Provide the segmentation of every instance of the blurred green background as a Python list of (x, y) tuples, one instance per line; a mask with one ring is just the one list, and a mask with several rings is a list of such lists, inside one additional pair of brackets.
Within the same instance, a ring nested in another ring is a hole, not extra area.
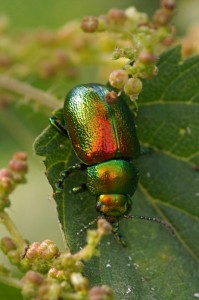
[[(44, 167), (40, 158), (33, 155), (32, 144), (37, 136), (48, 124), (48, 118), (45, 114), (34, 111), (20, 104), (20, 100), (15, 107), (0, 111), (0, 167), (6, 167), (7, 163), (15, 151), (26, 151), (29, 155), (29, 166), (28, 184), (18, 187), (12, 196), (13, 202), (10, 212), (23, 236), (33, 241), (41, 241), (46, 238), (54, 240), (60, 247), (63, 247), (59, 226), (57, 221), (56, 212), (51, 189), (44, 174)], [(105, 13), (111, 8), (126, 8), (132, 5), (145, 12), (152, 14), (159, 5), (159, 0), (102, 0), (98, 1), (92, 0), (74, 0), (72, 1), (66, 0), (0, 0), (0, 14), (4, 13), (8, 15), (11, 21), (13, 31), (21, 29), (32, 29), (41, 27), (52, 28), (58, 28), (68, 21), (81, 18), (86, 15), (99, 15)], [(174, 20), (180, 34), (186, 31), (190, 24), (199, 19), (199, 0), (177, 0), (178, 6), (177, 13)], [(4, 236), (6, 233), (2, 227), (0, 227), (0, 236)], [(1, 253), (0, 260), (6, 260)]]
[(97, 15), (105, 13), (109, 9), (114, 7), (121, 8), (126, 8), (134, 4), (137, 8), (153, 12), (154, 8), (158, 6), (159, 1), (157, 0), (144, 1), (136, 0), (135, 1), (129, 0), (108, 0), (110, 1), (102, 0), (98, 1), (88, 0), (80, 1), (82, 0), (75, 0), (71, 1), (67, 0), (41, 0), (43, 1), (35, 0), (5, 0), (7, 1), (0, 0), (0, 6), (1, 10), (8, 13), (12, 20), (14, 26), (18, 27), (31, 27), (46, 26), (55, 27), (60, 26), (68, 20), (78, 19), (85, 15)]
[[(35, 0), (0, 0), (0, 12), (8, 14), (10, 16), (14, 28), (33, 28), (43, 26), (56, 28), (62, 25), (67, 21), (81, 18), (86, 15), (98, 15), (103, 14), (111, 8), (126, 8), (130, 6), (134, 6), (138, 9), (151, 15), (155, 9), (159, 7), (160, 0), (99, 0), (101, 1), (93, 0), (75, 0), (71, 1), (67, 0), (41, 0), (43, 1)], [(199, 0), (176, 0), (177, 4), (177, 11), (175, 19), (175, 23), (177, 24), (179, 30), (184, 30), (192, 23), (199, 20)]]

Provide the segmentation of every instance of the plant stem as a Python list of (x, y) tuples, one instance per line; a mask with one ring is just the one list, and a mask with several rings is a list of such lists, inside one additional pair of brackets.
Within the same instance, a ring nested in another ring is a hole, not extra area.
[(33, 99), (45, 106), (46, 106), (52, 109), (55, 109), (60, 106), (60, 101), (59, 101), (54, 97), (48, 93), (45, 92), (26, 83), (22, 82), (21, 81), (10, 77), (5, 75), (0, 75), (0, 87), (11, 91), (20, 94), (29, 99)]
[(23, 251), (24, 249), (27, 245), (23, 238), (17, 229), (15, 225), (8, 214), (4, 211), (3, 211), (1, 212), (0, 213), (0, 221), (7, 229), (16, 243), (19, 249), (19, 250)]
[(21, 283), (18, 279), (10, 277), (9, 275), (0, 275), (0, 282), (5, 283), (3, 284), (7, 285), (20, 289), (22, 288), (22, 284)]
[(99, 234), (97, 235), (93, 238), (92, 237), (92, 242), (87, 244), (85, 247), (75, 254), (73, 256), (76, 258), (74, 259), (81, 260), (89, 260), (96, 252), (96, 248), (99, 243), (101, 239), (102, 235)]

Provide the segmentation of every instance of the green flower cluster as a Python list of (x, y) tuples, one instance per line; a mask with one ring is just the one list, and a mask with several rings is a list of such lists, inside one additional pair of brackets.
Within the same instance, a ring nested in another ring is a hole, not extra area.
[(142, 89), (142, 84), (141, 79), (145, 78), (149, 79), (156, 75), (158, 71), (156, 65), (159, 53), (172, 43), (175, 30), (170, 24), (170, 21), (174, 13), (175, 7), (176, 5), (175, 0), (162, 0), (160, 9), (156, 11), (151, 21), (146, 14), (139, 12), (133, 6), (125, 10), (115, 9), (111, 9), (106, 15), (100, 16), (98, 18), (90, 16), (86, 17), (82, 20), (82, 29), (87, 33), (107, 31), (111, 39), (115, 38), (117, 45), (112, 55), (113, 59), (122, 61), (122, 68), (112, 71), (109, 77), (109, 81), (112, 86), (120, 91), (124, 90), (131, 100), (136, 100)]
[(74, 255), (69, 252), (60, 252), (56, 244), (50, 240), (45, 240), (41, 243), (37, 242), (30, 244), (20, 234), (5, 209), (9, 205), (8, 196), (14, 189), (18, 183), (24, 182), (27, 169), (27, 155), (22, 152), (17, 152), (9, 163), (9, 168), (0, 170), (0, 182), (1, 202), (0, 221), (7, 229), (10, 235), (0, 239), (0, 249), (7, 257), (12, 265), (14, 265), (24, 274), (21, 279), (12, 276), (11, 272), (4, 266), (0, 264), (0, 281), (15, 287), (21, 289), (24, 299), (41, 300), (46, 300), (50, 299), (55, 300), (63, 299), (90, 300), (113, 300), (113, 295), (112, 290), (106, 286), (102, 286), (90, 287), (88, 279), (83, 274), (84, 262), (99, 254), (97, 247), (102, 237), (111, 232), (111, 225), (104, 219), (98, 220), (98, 226), (97, 230), (89, 230), (87, 234), (87, 245)]

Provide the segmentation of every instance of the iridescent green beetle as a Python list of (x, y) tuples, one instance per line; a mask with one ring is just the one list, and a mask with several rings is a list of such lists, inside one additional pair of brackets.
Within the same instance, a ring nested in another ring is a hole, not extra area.
[(75, 152), (81, 163), (72, 166), (65, 170), (60, 174), (60, 178), (57, 184), (57, 191), (62, 191), (64, 179), (76, 170), (87, 170), (87, 182), (73, 188), (73, 192), (77, 193), (87, 189), (91, 194), (96, 196), (96, 208), (101, 214), (105, 218), (112, 224), (115, 236), (121, 241), (118, 231), (118, 222), (120, 218), (136, 218), (143, 219), (160, 223), (168, 227), (167, 223), (159, 219), (142, 216), (132, 216), (128, 215), (132, 204), (131, 197), (134, 193), (137, 187), (139, 172), (132, 160), (140, 155), (140, 147), (135, 128), (134, 117), (122, 96), (117, 96), (115, 101), (110, 101), (110, 94), (112, 90), (110, 87), (98, 84), (87, 84), (80, 85), (71, 90), (66, 97), (63, 110), (65, 123), (65, 127), (54, 117), (50, 117), (50, 123), (61, 133), (70, 138)]

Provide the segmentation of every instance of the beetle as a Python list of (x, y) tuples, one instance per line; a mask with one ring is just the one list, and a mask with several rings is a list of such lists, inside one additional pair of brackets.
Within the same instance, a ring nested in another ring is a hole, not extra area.
[(118, 95), (113, 91), (111, 87), (99, 84), (92, 83), (79, 85), (72, 89), (67, 95), (64, 104), (63, 112), (65, 125), (62, 125), (56, 117), (50, 117), (50, 124), (57, 129), (63, 135), (70, 138), (75, 152), (78, 158), (81, 162), (62, 171), (59, 179), (57, 183), (57, 192), (63, 191), (63, 184), (66, 178), (73, 172), (79, 170), (86, 170), (86, 182), (72, 189), (73, 192), (76, 193), (88, 190), (91, 194), (96, 196), (96, 210), (106, 219), (112, 224), (113, 232), (116, 237), (124, 244), (118, 231), (118, 226), (120, 218), (134, 218), (143, 219), (160, 223), (170, 229), (170, 224), (157, 218), (142, 216), (135, 216), (129, 215), (132, 204), (131, 198), (135, 192), (138, 184), (139, 172), (138, 168), (134, 165), (133, 160), (140, 155), (140, 145), (137, 137), (134, 117), (122, 95)]

